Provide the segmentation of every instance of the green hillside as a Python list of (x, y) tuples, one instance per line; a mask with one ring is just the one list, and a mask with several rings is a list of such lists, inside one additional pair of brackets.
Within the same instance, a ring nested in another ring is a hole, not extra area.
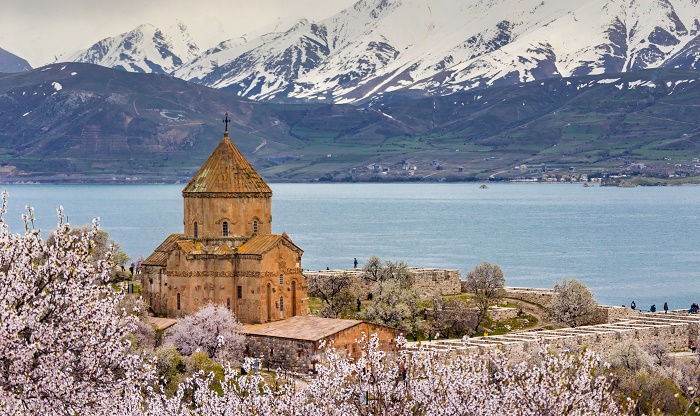
[(55, 65), (20, 74), (0, 74), (0, 179), (7, 181), (30, 180), (63, 181), (163, 181), (186, 180), (194, 173), (222, 137), (224, 112), (233, 118), (232, 139), (265, 178), (271, 181), (347, 180), (466, 180), (496, 178), (542, 177), (542, 163), (550, 176), (571, 172), (594, 174), (628, 174), (654, 178), (689, 177), (699, 174), (693, 159), (700, 156), (698, 129), (700, 122), (700, 74), (694, 71), (654, 70), (628, 74), (549, 80), (508, 87), (497, 87), (433, 98), (407, 99), (385, 96), (364, 107), (319, 104), (295, 105), (256, 103), (229, 94), (161, 75), (127, 73), (92, 65), (71, 63)]

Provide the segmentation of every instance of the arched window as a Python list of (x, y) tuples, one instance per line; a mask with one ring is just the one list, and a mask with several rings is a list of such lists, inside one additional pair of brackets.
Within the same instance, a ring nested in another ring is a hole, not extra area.
[(257, 220), (254, 220), (253, 223), (253, 233), (256, 234), (258, 233), (258, 224)]
[(281, 274), (279, 276), (279, 284), (282, 285), (284, 284), (284, 276), (285, 275)]
[(284, 311), (284, 298), (282, 297), (280, 297), (279, 303), (280, 307), (280, 311)]
[(229, 229), (228, 222), (226, 221), (224, 221), (222, 225), (222, 234), (225, 238), (226, 237), (229, 235)]
[(193, 225), (193, 234), (196, 239), (198, 236), (198, 223), (195, 221)]
[(230, 298), (227, 298), (227, 309), (230, 310), (231, 308), (231, 302)]
[(180, 293), (177, 293), (177, 310), (181, 310), (181, 300)]

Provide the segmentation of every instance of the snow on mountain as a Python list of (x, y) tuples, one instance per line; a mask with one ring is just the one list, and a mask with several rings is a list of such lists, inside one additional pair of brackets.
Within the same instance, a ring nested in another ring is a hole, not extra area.
[(307, 19), (278, 20), (266, 30), (226, 40), (201, 53), (182, 23), (164, 32), (151, 25), (142, 25), (132, 31), (113, 38), (107, 38), (70, 59), (133, 71), (169, 73), (183, 79), (230, 91), (255, 100), (289, 101), (322, 100), (343, 103), (365, 102), (395, 92), (417, 95), (445, 94), (470, 89), (550, 78), (624, 72), (664, 66), (691, 69), (700, 68), (700, 6), (697, 0), (590, 0), (583, 2), (572, 0), (361, 0), (324, 20), (314, 22)]
[(158, 73), (167, 74), (199, 55), (199, 49), (183, 23), (179, 22), (166, 30), (162, 30), (150, 24), (143, 24), (130, 31), (117, 36), (104, 39), (84, 50), (77, 52), (66, 59), (69, 61), (91, 63), (133, 72)]
[(670, 65), (686, 68), (693, 66), (700, 56), (698, 35), (700, 12), (697, 0), (594, 0), (583, 3), (569, 0), (362, 0), (337, 14), (319, 22), (299, 21), (287, 30), (267, 34), (257, 38), (225, 42), (177, 70), (174, 75), (215, 87), (228, 89), (250, 98), (262, 100), (332, 100), (336, 102), (358, 102), (389, 92), (407, 89), (443, 94), (466, 89), (555, 77), (627, 71)]

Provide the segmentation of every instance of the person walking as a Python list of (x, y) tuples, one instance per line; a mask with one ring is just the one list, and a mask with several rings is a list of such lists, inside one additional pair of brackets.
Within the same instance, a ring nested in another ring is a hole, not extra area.
[(668, 306), (667, 302), (664, 302), (664, 307), (663, 305), (664, 313), (667, 314), (668, 310)]

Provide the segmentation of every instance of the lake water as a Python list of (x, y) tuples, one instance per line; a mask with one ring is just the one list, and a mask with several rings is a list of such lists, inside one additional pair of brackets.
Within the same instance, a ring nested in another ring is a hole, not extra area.
[[(586, 188), (574, 185), (489, 184), (489, 189), (479, 189), (479, 184), (273, 184), (273, 233), (287, 232), (304, 251), (303, 264), (304, 269), (350, 268), (354, 256), (362, 263), (372, 254), (384, 259), (404, 259), (410, 266), (456, 268), (464, 273), (485, 260), (500, 265), (504, 271), (507, 285), (550, 288), (564, 277), (576, 277), (591, 289), (600, 303), (618, 305), (635, 300), (639, 308), (646, 309), (654, 302), (659, 309), (666, 300), (671, 308), (683, 308), (700, 299), (698, 284), (700, 280), (700, 187)], [(56, 223), (56, 207), (61, 204), (71, 224), (89, 224), (93, 217), (100, 217), (102, 226), (132, 257), (147, 256), (171, 233), (182, 232), (182, 185), (6, 185), (10, 194), (7, 221), (13, 231), (20, 232), (24, 227), (20, 217), (26, 204), (34, 207), (38, 227), (49, 231)]]

